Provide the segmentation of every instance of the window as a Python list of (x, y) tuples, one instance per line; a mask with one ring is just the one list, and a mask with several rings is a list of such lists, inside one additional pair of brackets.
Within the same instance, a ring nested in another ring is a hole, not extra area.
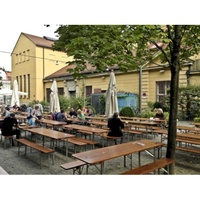
[(26, 60), (26, 53), (27, 52), (23, 51), (23, 60), (21, 61), (25, 62)]
[(170, 86), (170, 81), (158, 81), (160, 82), (156, 82), (156, 101), (158, 102), (162, 102), (163, 98), (167, 95), (167, 90)]
[(27, 50), (27, 55), (26, 58), (28, 62), (30, 55), (30, 50)]
[[(26, 92), (26, 75), (23, 75), (24, 81), (24, 85), (23, 83), (24, 87), (24, 92)], [(24, 95), (24, 98), (26, 98), (26, 95)]]
[(18, 54), (16, 54), (15, 59), (15, 64), (18, 64), (19, 60), (19, 58)]
[(87, 97), (91, 96), (92, 92), (92, 86), (86, 86), (86, 97)]
[(200, 69), (200, 59), (197, 60), (196, 59), (191, 69), (191, 71), (199, 71)]
[(22, 61), (22, 55), (23, 54), (19, 53), (19, 63), (23, 62)]
[(28, 87), (28, 98), (30, 98), (30, 74), (27, 74)]
[[(47, 102), (50, 102), (50, 97), (51, 89), (50, 88), (46, 88)], [(58, 95), (64, 95), (64, 88), (58, 88)]]

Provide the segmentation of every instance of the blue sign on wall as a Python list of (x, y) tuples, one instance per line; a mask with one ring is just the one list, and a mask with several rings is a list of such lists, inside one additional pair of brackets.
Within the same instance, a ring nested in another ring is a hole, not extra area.
[(132, 108), (135, 109), (133, 108), (138, 108), (138, 95), (132, 93), (128, 93), (124, 92), (122, 93), (118, 92), (117, 94), (118, 104), (119, 112), (123, 107), (127, 107), (127, 106)]

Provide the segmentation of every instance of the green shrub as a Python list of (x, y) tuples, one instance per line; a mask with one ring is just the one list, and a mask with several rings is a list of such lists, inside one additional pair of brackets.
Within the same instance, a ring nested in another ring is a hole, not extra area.
[(158, 102), (155, 102), (154, 105), (154, 109), (157, 108), (162, 108), (162, 103)]
[(125, 107), (121, 109), (119, 115), (122, 116), (130, 117), (134, 117), (134, 113), (132, 108), (130, 107)]
[(59, 98), (60, 104), (60, 108), (65, 110), (68, 111), (69, 111), (69, 108), (72, 107), (76, 110), (81, 109), (82, 109), (82, 108), (84, 105), (84, 99), (80, 97), (70, 97), (68, 98), (64, 96), (60, 95)]
[(200, 122), (200, 117), (196, 117), (192, 120), (197, 123), (198, 122)]
[(94, 107), (90, 105), (86, 106), (91, 109), (93, 113), (93, 115), (96, 115), (96, 111)]

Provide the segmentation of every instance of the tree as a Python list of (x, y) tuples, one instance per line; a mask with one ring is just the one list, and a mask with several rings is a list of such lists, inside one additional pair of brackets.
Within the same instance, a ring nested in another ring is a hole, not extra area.
[[(166, 157), (175, 158), (176, 142), (176, 129), (177, 121), (178, 101), (179, 73), (184, 62), (188, 61), (190, 57), (198, 53), (200, 49), (200, 26), (184, 25), (111, 25), (113, 26), (105, 25), (61, 25), (56, 32), (58, 34), (59, 40), (55, 42), (54, 49), (59, 50), (65, 50), (69, 56), (74, 56), (74, 60), (67, 64), (76, 64), (76, 67), (73, 72), (75, 76), (80, 75), (80, 72), (86, 68), (86, 64), (89, 63), (99, 72), (103, 71), (109, 67), (118, 66), (121, 71), (126, 71), (139, 68), (140, 69), (146, 63), (151, 61), (155, 56), (159, 56), (162, 62), (169, 66), (171, 71), (170, 100), (169, 125), (168, 132), (168, 137)], [(174, 174), (174, 165), (170, 165), (170, 174)]]

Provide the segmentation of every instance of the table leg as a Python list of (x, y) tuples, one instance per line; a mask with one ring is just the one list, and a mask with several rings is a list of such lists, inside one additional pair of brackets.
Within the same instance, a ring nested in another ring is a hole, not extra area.
[(65, 140), (66, 153), (66, 158), (68, 155), (68, 139)]
[(138, 163), (140, 167), (141, 165), (141, 152), (139, 150), (138, 155)]
[(101, 174), (104, 174), (104, 162), (101, 162), (100, 166), (101, 164)]

